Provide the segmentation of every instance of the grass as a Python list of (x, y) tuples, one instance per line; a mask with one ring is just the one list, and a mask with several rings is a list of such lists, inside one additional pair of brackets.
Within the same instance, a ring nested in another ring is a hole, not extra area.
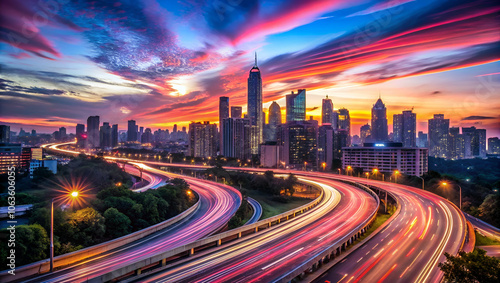
[(475, 245), (478, 246), (485, 246), (496, 245), (500, 245), (500, 242), (482, 235), (476, 231), (475, 230), (476, 240)]
[(255, 199), (261, 204), (263, 212), (261, 218), (261, 220), (277, 215), (309, 203), (313, 201), (312, 199), (304, 198), (292, 198), (288, 203), (284, 203), (271, 200), (272, 196), (267, 195), (261, 192), (254, 190), (248, 190), (247, 195)]

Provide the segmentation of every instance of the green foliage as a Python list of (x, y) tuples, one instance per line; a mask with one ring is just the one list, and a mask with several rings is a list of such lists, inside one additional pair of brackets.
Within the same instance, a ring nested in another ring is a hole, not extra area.
[(98, 212), (94, 209), (90, 207), (75, 211), (77, 212), (71, 214), (69, 218), (69, 222), (74, 229), (73, 242), (87, 246), (99, 243), (103, 238), (106, 230), (105, 221), (104, 217)]
[[(16, 200), (16, 205), (32, 204), (36, 203), (40, 201), (40, 197), (31, 194), (23, 193), (16, 193), (16, 197), (15, 202)], [(0, 206), (8, 206), (8, 196), (7, 194), (0, 197)]]
[(500, 195), (498, 194), (494, 194), (496, 195), (491, 194), (486, 197), (484, 201), (480, 206), (479, 208), (480, 214), (479, 216), (486, 221), (497, 227), (500, 227)]
[(38, 183), (47, 179), (50, 179), (54, 177), (55, 176), (54, 173), (47, 168), (45, 167), (37, 167), (33, 172), (33, 182)]
[(473, 283), (477, 282), (482, 283), (493, 283), (500, 282), (500, 259), (487, 256), (485, 251), (480, 249), (476, 249), (471, 253), (459, 252), (459, 256), (453, 256), (445, 252), (446, 262), (438, 264), (440, 268), (444, 273), (444, 277), (447, 282)]
[(115, 208), (111, 207), (104, 212), (104, 216), (106, 224), (107, 230), (106, 228), (106, 233), (109, 237), (113, 238), (122, 236), (130, 232), (130, 228), (131, 222), (128, 216), (120, 212)]
[(253, 214), (253, 210), (252, 210), (251, 206), (246, 199), (244, 199), (241, 204), (239, 208), (235, 214), (230, 220), (228, 223), (228, 227), (229, 229), (233, 229), (244, 225), (249, 219)]
[[(2, 245), (0, 245), (0, 253), (1, 257), (0, 261), (3, 269), (6, 269), (7, 258), (10, 249), (15, 249), (16, 265), (17, 266), (44, 259), (48, 257), (50, 239), (46, 231), (40, 224), (32, 224), (30, 225), (22, 225), (16, 226), (15, 235), (15, 247), (7, 247), (7, 241), (2, 241)], [(5, 228), (0, 232), (4, 235), (9, 233)]]

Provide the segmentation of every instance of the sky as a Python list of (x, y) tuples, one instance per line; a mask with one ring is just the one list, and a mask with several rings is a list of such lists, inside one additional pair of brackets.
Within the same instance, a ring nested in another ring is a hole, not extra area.
[(80, 1), (58, 0), (3, 0), (0, 5), (0, 123), (10, 125), (12, 131), (35, 129), (39, 132), (50, 133), (62, 126), (74, 133), (76, 123), (86, 123), (87, 116), (100, 115), (101, 121), (119, 124), (121, 130), (126, 129), (126, 120), (134, 119), (141, 126), (157, 129), (172, 128), (173, 124), (186, 126), (192, 121), (218, 122), (218, 102), (220, 96), (229, 96), (231, 106), (242, 106), (246, 110), (246, 81), (256, 53), (263, 80), (264, 109), (274, 100), (285, 108), (285, 95), (300, 88), (307, 90), (307, 113), (320, 121), (322, 100), (327, 94), (336, 108), (346, 108), (350, 111), (352, 134), (359, 134), (359, 127), (369, 122), (371, 108), (380, 95), (388, 109), (388, 121), (392, 124), (392, 115), (411, 108), (417, 115), (417, 130), (427, 132), (427, 119), (440, 112), (450, 119), (450, 126), (474, 126), (487, 129), (487, 137), (500, 136), (500, 5), (499, 1), (353, 0), (348, 1), (334, 0), (188, 0)]

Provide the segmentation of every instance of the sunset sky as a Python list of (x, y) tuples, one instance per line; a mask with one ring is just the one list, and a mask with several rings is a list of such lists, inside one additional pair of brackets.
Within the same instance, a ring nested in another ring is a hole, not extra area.
[(417, 113), (418, 129), (427, 132), (427, 120), (435, 113), (441, 113), (451, 120), (451, 126), (473, 126), (487, 128), (487, 137), (500, 136), (500, 7), (499, 1), (349, 0), (309, 0), (263, 0), (75, 1), (3, 0), (0, 5), (0, 123), (10, 125), (12, 131), (35, 129), (39, 132), (52, 132), (61, 126), (66, 126), (69, 132), (74, 132), (76, 123), (85, 123), (88, 116), (99, 115), (102, 121), (120, 124), (120, 130), (126, 130), (126, 120), (135, 119), (140, 126), (166, 129), (176, 123), (184, 127), (191, 121), (218, 121), (218, 97), (229, 96), (231, 106), (246, 106), (246, 80), (256, 52), (264, 83), (264, 109), (276, 100), (284, 109), (284, 95), (300, 88), (307, 89), (308, 114), (321, 118), (321, 99), (328, 95), (332, 100), (336, 109), (344, 107), (350, 110), (353, 134), (359, 134), (359, 127), (370, 121), (370, 110), (380, 94), (388, 109), (388, 119), (391, 124), (393, 114), (412, 108)]

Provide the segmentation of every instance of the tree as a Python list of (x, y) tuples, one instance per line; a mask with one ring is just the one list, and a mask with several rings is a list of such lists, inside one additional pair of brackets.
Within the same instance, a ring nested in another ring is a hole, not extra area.
[(496, 194), (497, 195), (488, 195), (480, 206), (479, 209), (481, 218), (495, 226), (498, 227), (500, 226), (500, 195)]
[(106, 234), (111, 237), (114, 238), (130, 233), (130, 228), (131, 222), (128, 216), (120, 212), (115, 208), (109, 208), (104, 212), (104, 216), (106, 225)]
[(446, 262), (438, 264), (440, 268), (444, 273), (444, 277), (447, 282), (476, 283), (476, 282), (483, 283), (493, 283), (500, 282), (500, 259), (487, 256), (485, 251), (480, 249), (475, 249), (474, 251), (469, 253), (463, 252), (459, 252), (459, 256), (453, 256), (445, 252)]
[(48, 179), (52, 178), (54, 175), (52, 171), (45, 167), (37, 167), (33, 172), (33, 180), (35, 183)]
[[(21, 225), (16, 227), (15, 233), (16, 237), (15, 246), (16, 265), (21, 265), (47, 258), (49, 250), (49, 238), (45, 229), (40, 224), (32, 224), (30, 225)], [(1, 260), (3, 267), (6, 259), (3, 255), (6, 255), (7, 244), (1, 246), (2, 252), (2, 258)]]
[(105, 233), (106, 226), (104, 217), (98, 212), (94, 209), (89, 207), (77, 211), (70, 215), (70, 219), (69, 221), (71, 225), (74, 229), (73, 242), (84, 245), (85, 246), (89, 246), (98, 243), (103, 237)]

